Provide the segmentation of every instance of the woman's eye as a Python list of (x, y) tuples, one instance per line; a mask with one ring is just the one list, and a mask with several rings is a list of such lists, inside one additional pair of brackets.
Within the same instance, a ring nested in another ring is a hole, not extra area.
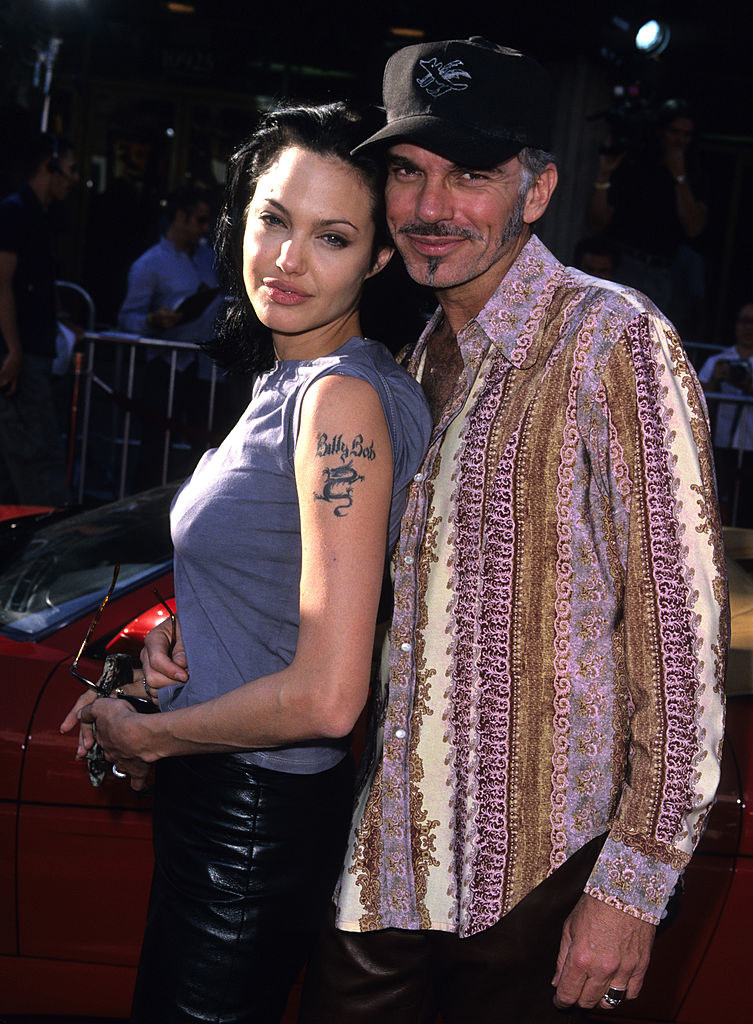
[(336, 248), (345, 248), (350, 242), (341, 235), (330, 233), (320, 236), (327, 244)]
[(260, 220), (265, 224), (272, 227), (283, 225), (284, 223), (280, 217), (275, 214), (267, 212), (260, 214)]

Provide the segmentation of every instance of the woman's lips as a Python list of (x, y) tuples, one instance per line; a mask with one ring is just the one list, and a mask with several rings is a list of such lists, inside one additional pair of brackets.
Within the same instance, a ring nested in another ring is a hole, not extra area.
[(309, 294), (287, 282), (277, 279), (264, 279), (263, 285), (272, 301), (280, 305), (289, 306), (293, 306), (301, 304), (310, 298)]

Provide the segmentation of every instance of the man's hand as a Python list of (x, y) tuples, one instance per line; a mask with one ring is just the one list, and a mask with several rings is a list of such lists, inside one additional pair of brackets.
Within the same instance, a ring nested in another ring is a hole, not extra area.
[(580, 899), (564, 924), (556, 971), (552, 983), (556, 988), (554, 1002), (557, 1007), (563, 1008), (576, 1004), (589, 1009), (600, 1004), (601, 1008), (608, 1009), (602, 998), (609, 988), (625, 991), (628, 999), (635, 998), (639, 994), (648, 964), (656, 930), (654, 926), (584, 894)]
[(7, 396), (13, 395), (16, 389), (18, 378), (21, 370), (22, 360), (21, 353), (14, 350), (7, 353), (0, 367), (0, 390)]
[(148, 315), (147, 320), (149, 326), (156, 327), (162, 330), (168, 330), (176, 326), (181, 323), (183, 319), (183, 315), (179, 312), (168, 307), (162, 307), (157, 310), (153, 311)]
[(675, 178), (684, 177), (686, 173), (685, 156), (685, 150), (683, 146), (668, 146), (665, 148), (664, 159), (665, 165), (670, 173)]
[(172, 628), (170, 622), (167, 618), (147, 634), (140, 656), (146, 682), (149, 689), (157, 690), (163, 687), (187, 682), (189, 677), (187, 660), (183, 644), (179, 622), (176, 617), (175, 626), (175, 641), (171, 651)]
[(145, 789), (154, 759), (149, 753), (149, 741), (151, 733), (149, 719), (160, 716), (140, 715), (125, 701), (114, 698), (99, 698), (78, 710), (79, 722), (96, 724), (96, 738), (103, 750), (106, 760), (114, 765), (119, 771), (128, 775), (131, 788), (137, 791)]
[(604, 182), (609, 182), (613, 173), (624, 159), (625, 155), (625, 151), (614, 151), (612, 137), (608, 135), (599, 153), (599, 161), (597, 175), (597, 180)]

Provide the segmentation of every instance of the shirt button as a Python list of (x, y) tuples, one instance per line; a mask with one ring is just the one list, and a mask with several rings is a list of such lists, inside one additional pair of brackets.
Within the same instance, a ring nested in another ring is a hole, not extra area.
[(415, 474), (413, 478), (415, 482), (422, 482), (424, 479), (424, 474), (419, 472)]
[(414, 563), (414, 557), (410, 555), (407, 555), (404, 560), (406, 565), (413, 565)]
[(412, 646), (409, 642), (405, 642), (401, 644), (401, 650), (406, 653), (410, 652), (412, 650)]
[(405, 730), (401, 728), (402, 729), (397, 729), (395, 733), (395, 737), (399, 739), (404, 739), (406, 736), (406, 732)]

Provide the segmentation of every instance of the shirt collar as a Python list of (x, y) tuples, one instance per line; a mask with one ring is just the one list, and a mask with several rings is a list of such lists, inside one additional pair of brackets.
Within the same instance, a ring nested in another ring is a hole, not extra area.
[(27, 182), (19, 190), (19, 194), (21, 195), (23, 202), (40, 214), (43, 215), (47, 213), (47, 209), (41, 201), (35, 192)]
[(160, 245), (166, 250), (179, 258), (185, 258), (192, 262), (198, 248), (191, 254), (178, 248), (175, 243), (169, 240), (166, 236), (161, 236)]
[(562, 280), (564, 268), (536, 236), (532, 235), (492, 296), (476, 318), (478, 326), (508, 361), (519, 368), (532, 366), (538, 359), (543, 337), (542, 325), (555, 290)]
[[(510, 362), (519, 368), (532, 366), (538, 358), (543, 335), (540, 329), (555, 289), (561, 282), (564, 268), (536, 236), (532, 235), (483, 309), (459, 331), (457, 339), (469, 379), (475, 378), (479, 366), (492, 344)], [(430, 336), (441, 322), (443, 314), (440, 306), (436, 311), (419, 339), (411, 361), (411, 369), (415, 372)]]

